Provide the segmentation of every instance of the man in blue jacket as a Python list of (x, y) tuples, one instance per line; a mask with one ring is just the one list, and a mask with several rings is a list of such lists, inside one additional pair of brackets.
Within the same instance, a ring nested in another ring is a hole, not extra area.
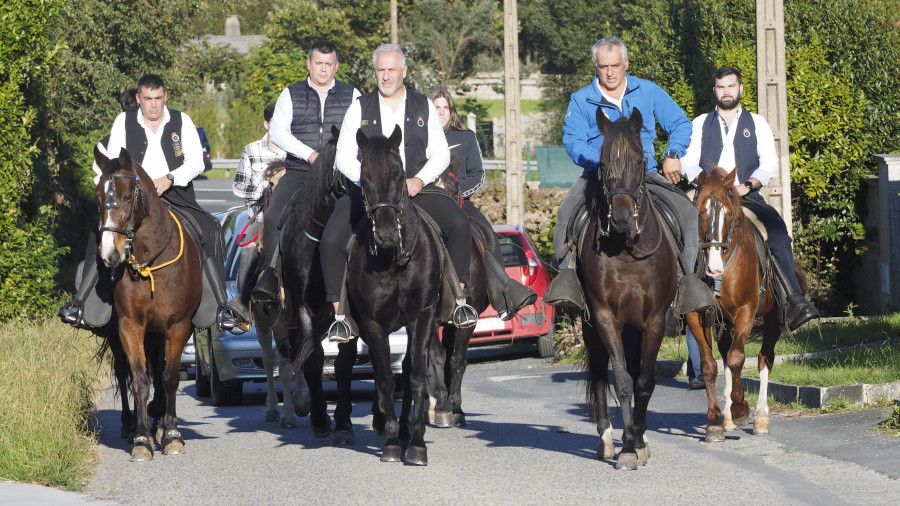
[[(575, 271), (575, 258), (566, 248), (568, 222), (584, 205), (589, 181), (596, 181), (603, 137), (595, 120), (598, 106), (613, 123), (621, 117), (630, 117), (635, 110), (640, 110), (643, 118), (642, 143), (647, 162), (647, 191), (665, 200), (679, 216), (684, 244), (683, 254), (689, 273), (683, 273), (679, 264), (681, 311), (685, 312), (715, 305), (711, 293), (693, 271), (695, 267), (699, 239), (697, 211), (682, 191), (674, 185), (681, 179), (681, 158), (686, 152), (691, 140), (692, 125), (682, 110), (667, 93), (654, 83), (627, 74), (629, 63), (626, 45), (617, 36), (599, 39), (591, 48), (597, 74), (592, 83), (571, 96), (563, 129), (563, 143), (574, 162), (585, 169), (582, 176), (576, 180), (559, 208), (557, 226), (554, 232), (554, 246), (561, 270), (548, 290), (545, 300), (554, 305), (579, 309), (585, 309), (584, 299)], [(670, 135), (661, 170), (657, 165), (654, 146), (657, 122)]]

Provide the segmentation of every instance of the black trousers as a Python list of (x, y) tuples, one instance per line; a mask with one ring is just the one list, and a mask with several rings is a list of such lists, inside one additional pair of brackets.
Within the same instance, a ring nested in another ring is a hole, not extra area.
[[(490, 223), (478, 207), (475, 206), (468, 198), (464, 198), (463, 201), (462, 209), (467, 216), (472, 220), (481, 222), (486, 225), (488, 229), (492, 228)], [(496, 248), (491, 252), (500, 265), (503, 266), (504, 262), (502, 252), (499, 241), (499, 236), (495, 242)]]
[[(265, 222), (262, 235), (262, 265), (268, 267), (271, 263), (273, 254), (280, 238), (282, 215), (296, 192), (314, 175), (309, 171), (287, 169), (275, 187), (269, 199), (268, 205), (265, 211)], [(280, 259), (278, 263), (280, 268)]]
[[(320, 255), (326, 290), (326, 300), (330, 302), (339, 301), (347, 258), (346, 247), (356, 225), (366, 215), (360, 189), (354, 185), (348, 193), (337, 201), (335, 209), (324, 230), (320, 245)], [(445, 196), (429, 193), (421, 193), (411, 200), (425, 211), (437, 222), (447, 239), (447, 247), (459, 281), (465, 283), (469, 281), (469, 268), (471, 257), (471, 244), (472, 238), (469, 219), (456, 203)]]

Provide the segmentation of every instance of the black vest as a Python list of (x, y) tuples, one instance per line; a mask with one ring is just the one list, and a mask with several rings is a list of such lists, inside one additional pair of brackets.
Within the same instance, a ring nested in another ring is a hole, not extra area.
[[(327, 93), (325, 101), (324, 118), (320, 118), (322, 109), (318, 92), (308, 84), (307, 79), (293, 84), (288, 87), (293, 109), (291, 132), (297, 139), (316, 151), (321, 151), (321, 147), (331, 139), (331, 126), (340, 127), (347, 109), (352, 102), (354, 87), (348, 84), (335, 79), (335, 84)], [(309, 170), (309, 163), (305, 160), (288, 153), (285, 166), (289, 170)]]
[[(737, 131), (734, 138), (735, 161), (738, 169), (737, 180), (741, 182), (746, 181), (759, 166), (756, 129), (751, 113), (742, 110), (736, 126)], [(715, 111), (708, 114), (703, 124), (701, 144), (700, 163), (701, 168), (708, 173), (711, 173), (713, 168), (717, 166), (725, 143), (722, 138), (718, 115)], [(730, 171), (734, 167), (722, 167)]]
[[(170, 121), (164, 125), (161, 141), (161, 147), (170, 172), (184, 163), (184, 154), (182, 136), (182, 117), (180, 111), (169, 109)], [(145, 130), (137, 121), (137, 116), (140, 112), (140, 108), (125, 112), (125, 131), (126, 149), (135, 161), (142, 163), (147, 150), (148, 142)], [(109, 157), (118, 157), (118, 153), (110, 153)]]
[[(429, 116), (428, 99), (423, 95), (406, 88), (405, 122), (403, 129), (403, 137), (405, 161), (405, 173), (407, 178), (415, 177), (427, 161), (426, 150), (428, 143), (428, 122)], [(378, 95), (378, 90), (360, 96), (361, 116), (360, 129), (370, 138), (376, 135), (383, 136)]]

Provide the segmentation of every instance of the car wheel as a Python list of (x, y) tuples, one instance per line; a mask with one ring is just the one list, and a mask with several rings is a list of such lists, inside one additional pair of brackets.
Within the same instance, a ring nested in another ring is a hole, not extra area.
[(216, 407), (238, 405), (242, 403), (242, 397), (243, 381), (222, 381), (219, 376), (214, 357), (210, 352), (210, 366), (211, 372), (210, 376), (211, 396), (211, 404)]
[(555, 333), (555, 316), (552, 318), (549, 332), (545, 335), (539, 336), (538, 341), (538, 345), (539, 357), (544, 358), (552, 358), (556, 356)]

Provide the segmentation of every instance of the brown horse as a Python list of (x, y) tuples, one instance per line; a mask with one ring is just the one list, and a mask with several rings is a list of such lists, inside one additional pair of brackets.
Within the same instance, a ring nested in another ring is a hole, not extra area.
[(588, 398), (601, 440), (598, 449), (598, 459), (613, 459), (612, 422), (607, 403), (608, 368), (611, 357), (616, 391), (624, 426), (621, 450), (617, 457), (616, 469), (634, 469), (647, 462), (649, 451), (645, 435), (647, 407), (655, 385), (655, 364), (665, 328), (665, 314), (676, 293), (676, 257), (652, 208), (645, 181), (646, 161), (641, 143), (642, 115), (636, 108), (630, 118), (621, 118), (613, 124), (598, 107), (596, 118), (604, 139), (601, 152), (601, 165), (592, 195), (592, 213), (579, 247), (578, 273), (585, 291), (589, 314), (583, 324), (583, 335), (588, 355)]
[[(156, 375), (161, 367), (165, 401), (159, 429), (164, 454), (180, 454), (184, 452), (184, 443), (177, 426), (176, 393), (179, 382), (180, 357), (193, 329), (192, 318), (200, 303), (202, 287), (198, 247), (157, 195), (152, 180), (137, 162), (133, 161), (126, 150), (122, 148), (118, 158), (110, 160), (95, 149), (95, 161), (103, 171), (95, 191), (100, 207), (100, 233), (99, 256), (113, 275), (113, 304), (119, 330), (118, 335), (132, 375), (131, 387), (136, 409), (136, 428), (131, 450), (132, 462), (153, 459), (153, 443), (147, 408), (151, 374)], [(163, 394), (155, 391), (155, 398)]]
[[(700, 217), (699, 225), (701, 258), (707, 258), (707, 276), (721, 276), (718, 305), (722, 313), (734, 326), (734, 335), (721, 335), (717, 345), (726, 365), (732, 374), (725, 374), (725, 407), (724, 422), (715, 394), (717, 366), (712, 354), (712, 311), (686, 314), (686, 320), (697, 341), (701, 355), (701, 371), (706, 384), (709, 422), (706, 428), (706, 441), (724, 441), (724, 431), (747, 425), (750, 415), (748, 403), (745, 401), (740, 379), (745, 357), (744, 347), (757, 315), (764, 318), (763, 342), (758, 358), (760, 388), (754, 423), (754, 434), (765, 434), (769, 432), (767, 397), (768, 376), (772, 368), (775, 344), (785, 328), (778, 316), (774, 280), (759, 257), (753, 224), (744, 214), (740, 198), (734, 190), (736, 170), (729, 173), (717, 166), (711, 174), (701, 173), (697, 180), (700, 189), (695, 201)], [(803, 286), (804, 282), (802, 273), (795, 273)]]

